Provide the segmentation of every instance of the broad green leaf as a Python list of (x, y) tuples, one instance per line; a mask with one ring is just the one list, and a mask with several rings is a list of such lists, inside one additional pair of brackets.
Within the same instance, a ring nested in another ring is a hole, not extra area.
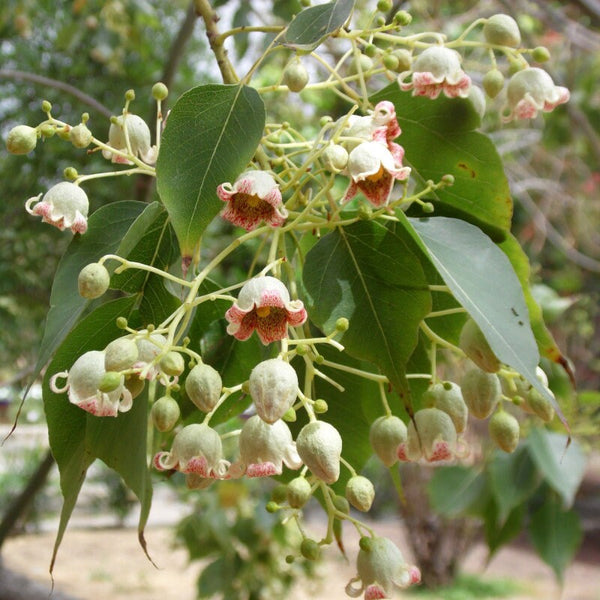
[(530, 268), (529, 261), (527, 256), (514, 236), (508, 234), (506, 239), (498, 245), (501, 249), (508, 257), (521, 283), (529, 312), (531, 326), (537, 342), (540, 353), (554, 362), (563, 364), (567, 362), (562, 355), (552, 335), (545, 325), (542, 312), (538, 304), (532, 295), (529, 281), (530, 275)]
[(98, 209), (88, 219), (88, 229), (85, 235), (77, 235), (73, 239), (59, 263), (52, 288), (49, 311), (37, 361), (35, 372), (37, 374), (66, 336), (90, 302), (79, 295), (77, 280), (80, 270), (89, 263), (95, 262), (104, 255), (115, 252), (129, 228), (147, 205), (140, 202), (124, 201), (109, 204)]
[(146, 457), (147, 400), (141, 396), (137, 398), (132, 409), (116, 418), (92, 416), (69, 402), (67, 394), (56, 394), (49, 388), (49, 380), (57, 372), (67, 371), (79, 356), (90, 350), (101, 349), (119, 334), (115, 321), (120, 316), (130, 317), (133, 309), (135, 297), (126, 297), (106, 303), (92, 312), (75, 327), (61, 344), (47, 370), (43, 386), (44, 404), (48, 427), (50, 447), (59, 469), (61, 489), (64, 501), (52, 560), (53, 564), (88, 468), (97, 457), (101, 459), (122, 476), (126, 484), (136, 495), (142, 504), (139, 526), (140, 538), (143, 544), (143, 530), (148, 514), (151, 501), (151, 487)]
[(512, 201), (502, 162), (493, 143), (482, 133), (473, 131), (481, 122), (469, 99), (451, 99), (440, 97), (434, 101), (421, 97), (414, 97), (408, 92), (402, 92), (395, 82), (371, 98), (373, 104), (385, 99), (394, 103), (402, 134), (395, 141), (405, 148), (404, 164), (411, 167), (411, 180), (422, 187), (427, 180), (439, 181), (446, 174), (454, 175), (455, 181), (453, 185), (432, 192), (426, 197), (434, 203), (436, 215), (458, 217), (478, 225), (496, 241), (500, 241), (509, 232), (512, 215)]
[(561, 497), (565, 508), (572, 506), (577, 491), (582, 481), (586, 466), (586, 458), (580, 445), (576, 440), (572, 440), (567, 447), (568, 438), (564, 435), (549, 431), (543, 428), (535, 428), (530, 431), (527, 440), (527, 446), (536, 465), (545, 480)]
[(529, 531), (533, 545), (542, 559), (553, 569), (557, 578), (562, 582), (565, 569), (572, 560), (582, 540), (582, 531), (579, 517), (574, 510), (565, 511), (558, 500), (549, 495), (541, 507), (533, 514), (529, 527)]
[(306, 8), (295, 17), (286, 30), (281, 41), (286, 46), (302, 52), (311, 52), (317, 47), (329, 36), (341, 28), (349, 18), (354, 6), (354, 0), (338, 0)]
[(499, 451), (495, 452), (487, 467), (487, 472), (489, 477), (491, 489), (498, 508), (498, 521), (503, 524), (512, 509), (529, 498), (540, 485), (540, 476), (526, 446), (522, 444), (513, 454), (507, 454)]
[(255, 89), (241, 85), (223, 85), (211, 84), (196, 87), (183, 94), (171, 110), (161, 142), (161, 149), (156, 166), (158, 192), (168, 212), (179, 242), (184, 262), (189, 262), (195, 254), (203, 231), (223, 206), (222, 201), (216, 196), (216, 189), (219, 184), (233, 181), (244, 171), (255, 152), (262, 136), (265, 122), (264, 103)]
[(504, 545), (508, 543), (519, 535), (522, 531), (526, 511), (525, 504), (520, 504), (514, 507), (505, 519), (499, 519), (499, 510), (492, 496), (490, 498), (483, 512), (485, 537), (489, 552), (488, 561)]
[(478, 227), (461, 220), (443, 217), (426, 219), (409, 219), (438, 271), (455, 297), (480, 327), (495, 354), (501, 361), (517, 370), (542, 394), (558, 408), (556, 401), (536, 376), (535, 371), (539, 361), (539, 352), (529, 321), (528, 310), (520, 283), (508, 258)]
[(406, 393), (405, 367), (417, 344), (419, 324), (431, 307), (431, 298), (420, 262), (410, 249), (412, 242), (403, 228), (387, 228), (380, 223), (370, 221), (357, 223), (338, 229), (323, 237), (307, 254), (304, 272), (304, 285), (308, 294), (308, 311), (310, 319), (325, 332), (333, 331), (337, 318), (344, 317), (349, 319), (350, 327), (341, 340), (348, 353), (357, 358), (370, 361), (379, 367), (400, 394)]
[(436, 469), (427, 489), (431, 505), (434, 511), (444, 516), (451, 517), (463, 516), (469, 510), (470, 506), (476, 503), (485, 489), (485, 478), (479, 469), (460, 465), (453, 465)]

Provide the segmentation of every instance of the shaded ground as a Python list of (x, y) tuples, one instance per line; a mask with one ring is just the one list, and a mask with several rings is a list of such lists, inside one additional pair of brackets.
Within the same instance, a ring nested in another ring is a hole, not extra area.
[[(68, 530), (63, 542), (55, 570), (55, 589), (85, 600), (195, 600), (195, 582), (200, 568), (198, 564), (188, 565), (186, 551), (172, 547), (172, 529), (167, 527), (150, 528), (147, 537), (150, 551), (159, 569), (154, 568), (147, 560), (138, 545), (135, 529)], [(507, 597), (511, 600), (563, 599), (568, 600), (600, 600), (600, 548), (586, 548), (575, 563), (569, 568), (562, 593), (549, 568), (527, 550), (518, 546), (512, 546), (499, 552), (486, 571), (484, 578), (505, 578), (518, 583), (520, 591)], [(6, 567), (27, 575), (50, 588), (48, 566), (54, 539), (54, 533), (24, 535), (8, 540), (2, 556)], [(297, 589), (287, 600), (325, 599), (330, 600), (347, 598), (343, 589), (355, 569), (333, 551), (328, 554), (321, 571), (321, 580), (312, 585)], [(467, 557), (465, 571), (479, 573), (485, 560), (485, 548), (478, 546)], [(403, 531), (397, 523), (387, 522), (377, 526), (378, 532), (399, 541)], [(348, 546), (353, 548), (352, 541), (348, 538)]]

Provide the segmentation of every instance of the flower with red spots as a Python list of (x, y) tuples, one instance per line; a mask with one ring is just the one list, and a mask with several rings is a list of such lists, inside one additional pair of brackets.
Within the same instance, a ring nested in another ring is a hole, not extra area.
[(509, 81), (507, 88), (507, 107), (511, 112), (502, 118), (505, 123), (515, 119), (524, 119), (535, 118), (539, 111), (550, 112), (560, 104), (565, 103), (570, 99), (570, 93), (567, 88), (555, 85), (550, 75), (540, 68), (527, 68), (514, 74)]
[(224, 219), (249, 231), (253, 230), (263, 221), (274, 227), (281, 226), (289, 214), (282, 203), (282, 196), (278, 185), (272, 176), (264, 171), (255, 170), (246, 172), (239, 176), (233, 185), (227, 182), (217, 186), (217, 196), (227, 204), (221, 214)]
[(283, 464), (292, 469), (299, 469), (302, 465), (302, 461), (299, 456), (289, 428), (284, 421), (279, 420), (271, 424), (265, 422), (258, 415), (254, 415), (244, 424), (239, 439), (240, 456), (238, 461), (231, 466), (228, 475), (233, 478), (238, 478), (245, 474), (249, 477), (265, 477), (282, 474)]
[(227, 332), (240, 340), (247, 340), (255, 329), (261, 341), (265, 345), (275, 341), (283, 339), (287, 336), (287, 328), (288, 324), (293, 327), (302, 325), (307, 320), (307, 313), (301, 300), (290, 300), (289, 292), (281, 281), (273, 277), (267, 276), (258, 276), (247, 282), (242, 288), (237, 300), (224, 316), (229, 322)]
[(378, 141), (360, 143), (350, 154), (347, 167), (351, 180), (350, 184), (342, 201), (346, 202), (353, 198), (359, 191), (376, 207), (386, 206), (389, 200), (395, 179), (401, 181), (408, 178), (410, 171), (410, 167), (403, 167), (402, 162), (404, 151), (402, 147), (392, 142), (385, 144)]
[[(442, 92), (449, 98), (459, 97), (464, 98), (468, 97), (472, 79), (461, 69), (460, 56), (456, 51), (442, 46), (432, 46), (423, 51), (417, 58), (414, 63), (411, 71), (407, 71), (400, 74), (398, 79), (400, 87), (404, 91), (412, 90), (414, 96), (424, 96), (435, 100)], [(412, 74), (412, 81), (405, 84), (405, 80)]]
[(73, 233), (84, 233), (87, 229), (87, 220), (89, 205), (88, 197), (82, 188), (70, 182), (61, 182), (49, 189), (40, 201), (41, 194), (26, 201), (25, 207), (28, 213), (35, 216), (41, 216), (43, 221), (52, 225), (61, 230), (70, 228)]

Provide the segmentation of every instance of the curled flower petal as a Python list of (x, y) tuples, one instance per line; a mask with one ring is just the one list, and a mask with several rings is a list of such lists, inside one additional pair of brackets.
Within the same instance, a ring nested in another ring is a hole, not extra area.
[(232, 186), (230, 183), (223, 183), (217, 187), (217, 196), (228, 205), (220, 212), (223, 218), (249, 231), (253, 230), (263, 221), (274, 227), (281, 226), (289, 214), (283, 205), (280, 189), (274, 178), (268, 172), (255, 170), (241, 174)]
[(283, 283), (274, 277), (266, 276), (259, 276), (246, 283), (242, 288), (237, 300), (225, 315), (229, 323), (227, 332), (240, 340), (247, 340), (255, 329), (261, 341), (265, 345), (275, 341), (283, 339), (287, 336), (287, 329), (288, 325), (295, 327), (306, 322), (307, 314), (303, 304), (300, 300), (290, 300), (289, 292)]

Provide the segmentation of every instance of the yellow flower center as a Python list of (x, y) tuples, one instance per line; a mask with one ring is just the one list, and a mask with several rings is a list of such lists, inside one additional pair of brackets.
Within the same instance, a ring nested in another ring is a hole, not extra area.
[(256, 195), (248, 195), (244, 194), (245, 198), (244, 199), (248, 206), (252, 208), (256, 207), (261, 201), (261, 199)]
[(378, 181), (383, 176), (385, 171), (383, 166), (384, 165), (380, 164), (379, 170), (375, 173), (366, 177), (367, 180), (374, 182)]
[(269, 306), (264, 306), (256, 309), (256, 312), (259, 317), (263, 318), (269, 316), (271, 309)]

